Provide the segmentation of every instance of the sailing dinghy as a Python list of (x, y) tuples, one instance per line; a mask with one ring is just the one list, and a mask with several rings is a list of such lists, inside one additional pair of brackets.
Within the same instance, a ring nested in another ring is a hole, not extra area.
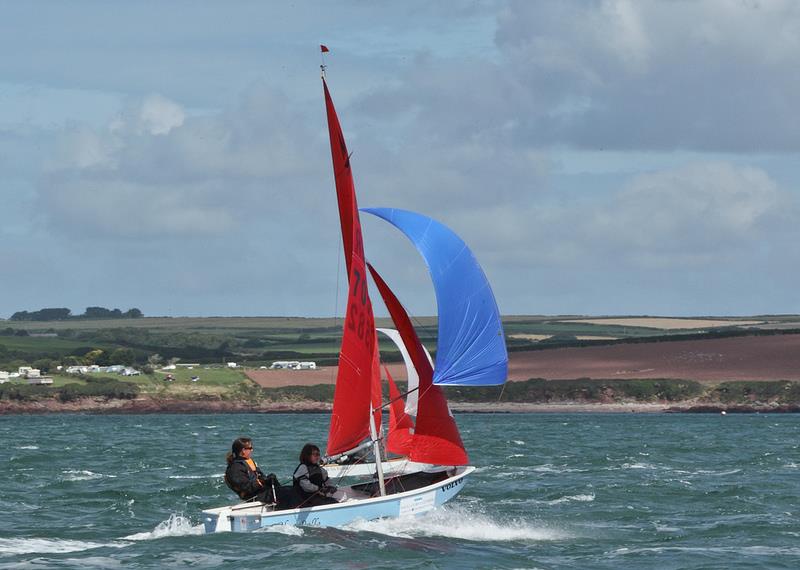
[[(438, 338), (435, 365), (424, 348), (405, 309), (377, 271), (366, 262), (358, 208), (348, 151), (323, 72), (322, 78), (348, 282), (348, 297), (327, 446), (326, 467), (331, 478), (337, 481), (336, 504), (285, 509), (261, 502), (248, 502), (202, 511), (206, 532), (249, 531), (273, 525), (343, 526), (355, 521), (423, 514), (447, 502), (462, 490), (466, 476), (474, 472), (441, 386), (482, 386), (503, 384), (507, 376), (507, 355), (498, 308), (485, 275), (466, 244), (446, 226), (425, 216), (404, 210), (380, 208), (363, 210), (392, 224), (410, 239), (426, 262), (436, 291), (438, 311)], [(369, 271), (397, 329), (386, 332), (400, 348), (407, 366), (409, 387), (402, 397), (389, 373), (389, 403), (383, 402), (377, 334), (367, 281)], [(388, 433), (383, 437), (382, 411), (389, 407)], [(400, 457), (386, 460), (387, 451)]]

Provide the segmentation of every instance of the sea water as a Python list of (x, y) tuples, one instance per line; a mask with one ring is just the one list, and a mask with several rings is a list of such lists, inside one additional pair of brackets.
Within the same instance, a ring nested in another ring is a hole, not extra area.
[(329, 568), (800, 568), (800, 415), (488, 414), (459, 414), (457, 419), (473, 465), (478, 467), (459, 496), (443, 508), (418, 518), (357, 522), (343, 529), (279, 527), (249, 534), (203, 534), (200, 509), (228, 504), (235, 499), (223, 482), (224, 456), (234, 438), (242, 434), (255, 438), (254, 456), (265, 470), (288, 481), (301, 446), (308, 441), (324, 445), (328, 416), (308, 414), (257, 415), (0, 416), (0, 568), (58, 568), (257, 567), (314, 565)]

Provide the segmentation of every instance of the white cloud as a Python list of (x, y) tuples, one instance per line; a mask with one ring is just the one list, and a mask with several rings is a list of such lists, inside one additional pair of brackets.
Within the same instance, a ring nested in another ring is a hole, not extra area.
[[(77, 236), (94, 235), (125, 238), (153, 239), (165, 235), (223, 234), (238, 223), (244, 223), (268, 212), (272, 221), (286, 219), (291, 208), (318, 208), (309, 180), (327, 167), (321, 137), (316, 137), (307, 129), (306, 120), (291, 111), (284, 95), (262, 85), (255, 85), (243, 95), (239, 103), (225, 111), (188, 118), (179, 105), (159, 96), (149, 96), (133, 105), (106, 128), (71, 127), (60, 131), (60, 143), (47, 164), (47, 172), (39, 186), (39, 204), (48, 221), (57, 230)], [(322, 155), (310, 162), (309, 153)]]
[(726, 163), (699, 163), (671, 170), (636, 176), (604, 206), (590, 216), (586, 227), (587, 237), (615, 248), (635, 263), (650, 265), (681, 265), (712, 262), (722, 256), (732, 255), (754, 246), (756, 241), (789, 227), (782, 218), (792, 207), (792, 195), (780, 190), (764, 171), (749, 167), (739, 167)]
[[(800, 5), (793, 2), (748, 3), (711, 0), (704, 2), (511, 2), (498, 19), (497, 41), (502, 53), (502, 72), (507, 80), (475, 84), (473, 88), (505, 94), (507, 118), (520, 117), (518, 137), (533, 144), (563, 143), (583, 148), (657, 149), (695, 149), (739, 152), (800, 149), (800, 120), (794, 111), (800, 95), (800, 78), (795, 71), (800, 65)], [(514, 94), (521, 90), (528, 94), (524, 99)], [(510, 90), (507, 83), (519, 84)]]
[(495, 265), (505, 266), (505, 271), (512, 273), (527, 267), (546, 267), (554, 270), (601, 265), (623, 267), (632, 272), (660, 267), (670, 267), (681, 270), (713, 263), (744, 263), (759, 256), (764, 243), (780, 244), (780, 248), (788, 247), (800, 224), (800, 201), (795, 195), (780, 187), (762, 169), (723, 162), (702, 162), (634, 176), (613, 192), (561, 201), (552, 190), (527, 195), (519, 191), (515, 200), (501, 201), (483, 208), (448, 208), (448, 220)]
[(126, 124), (126, 119), (122, 118), (119, 122), (112, 124), (111, 131), (129, 128), (138, 134), (166, 135), (173, 129), (182, 125), (185, 119), (185, 113), (182, 107), (176, 103), (158, 94), (151, 94), (133, 109), (129, 118), (131, 125)]

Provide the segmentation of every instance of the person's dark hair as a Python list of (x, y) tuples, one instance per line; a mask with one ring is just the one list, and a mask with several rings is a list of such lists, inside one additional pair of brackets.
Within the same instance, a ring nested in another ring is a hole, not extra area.
[(311, 454), (314, 452), (320, 452), (319, 447), (310, 443), (305, 444), (300, 453), (299, 459), (300, 463), (307, 464), (311, 464)]
[(228, 453), (226, 459), (228, 464), (231, 464), (235, 459), (241, 455), (241, 451), (246, 447), (252, 446), (252, 439), (247, 437), (239, 437), (233, 441), (231, 448), (231, 452)]

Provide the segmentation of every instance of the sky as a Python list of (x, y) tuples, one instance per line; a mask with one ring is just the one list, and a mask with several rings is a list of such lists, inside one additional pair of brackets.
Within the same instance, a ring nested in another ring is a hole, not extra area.
[[(142, 310), (146, 316), (332, 316), (343, 312), (343, 263), (319, 69), (321, 44), (327, 45), (327, 79), (349, 146), (359, 205), (411, 209), (442, 221), (467, 241), (491, 282), (502, 314), (662, 315), (667, 316), (800, 313), (800, 4), (791, 0), (631, 1), (627, 0), (334, 2), (22, 2), (0, 1), (0, 319), (22, 310), (67, 306), (78, 315), (88, 306)], [(382, 221), (362, 215), (366, 254), (413, 315), (435, 315), (436, 300), (424, 263), (402, 235)], [(373, 293), (378, 315), (386, 313)]]

